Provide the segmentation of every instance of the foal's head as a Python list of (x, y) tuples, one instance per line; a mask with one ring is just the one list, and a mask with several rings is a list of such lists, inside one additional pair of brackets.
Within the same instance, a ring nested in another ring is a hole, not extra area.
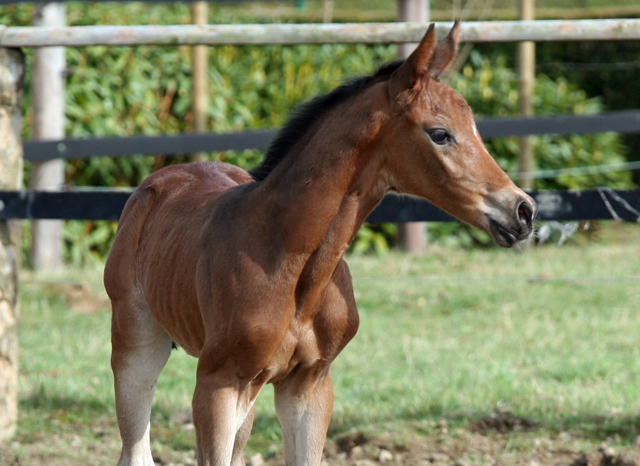
[(387, 168), (390, 185), (396, 190), (426, 198), (461, 220), (490, 233), (498, 245), (509, 247), (531, 235), (536, 206), (532, 199), (513, 183), (488, 153), (477, 130), (471, 110), (463, 97), (441, 81), (440, 77), (450, 66), (455, 59), (460, 33), (457, 20), (448, 36), (437, 45), (432, 24), (416, 50), (393, 74), (387, 82), (392, 118), (381, 136), (387, 155)]

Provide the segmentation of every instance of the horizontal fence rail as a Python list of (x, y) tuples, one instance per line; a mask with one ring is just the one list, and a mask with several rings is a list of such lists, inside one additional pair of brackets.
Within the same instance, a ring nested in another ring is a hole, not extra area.
[[(99, 155), (120, 156), (136, 154), (190, 154), (200, 152), (218, 152), (230, 150), (266, 149), (276, 133), (276, 130), (261, 130), (238, 133), (220, 134), (215, 133), (148, 136), (72, 139), (48, 141), (34, 140), (24, 142), (24, 156), (27, 161), (43, 161), (57, 158), (72, 159), (81, 159)], [(527, 118), (517, 117), (484, 118), (477, 121), (478, 128), (483, 138), (529, 135), (552, 134), (580, 134), (612, 131), (622, 133), (640, 133), (640, 110), (633, 110), (581, 116), (558, 116)]]
[[(100, 45), (123, 45), (127, 46), (150, 45), (278, 45), (344, 43), (385, 44), (419, 42), (426, 30), (426, 23), (401, 23), (283, 24), (183, 25), (103, 26), (41, 27), (22, 27), (0, 26), (0, 47), (30, 47), (63, 46), (78, 47)], [(466, 42), (575, 41), (594, 40), (640, 40), (640, 19), (601, 19), (593, 20), (484, 21), (466, 22), (461, 25), (461, 41)], [(436, 24), (438, 36), (444, 36), (451, 26), (451, 22), (440, 22)]]
[[(131, 191), (85, 191), (49, 192), (29, 190), (25, 191), (0, 191), (0, 219), (41, 219), (118, 220), (126, 202), (131, 195)], [(615, 191), (608, 189), (585, 191), (539, 191), (531, 193), (539, 207), (538, 220), (620, 220), (640, 222), (640, 190)], [(423, 221), (435, 222), (448, 221), (455, 221), (455, 219), (427, 201), (409, 196), (388, 195), (366, 220), (371, 223), (391, 222), (396, 223)]]
[[(192, 3), (203, 0), (135, 0), (145, 3)], [(257, 0), (207, 0), (207, 2), (212, 3), (251, 3)], [(6, 5), (22, 3), (26, 3), (25, 0), (0, 0), (0, 5)], [(97, 0), (60, 0), (61, 3), (77, 2), (84, 3), (93, 3)], [(109, 0), (109, 3), (129, 3), (133, 0)], [(52, 0), (36, 0), (29, 3), (39, 4), (44, 3), (48, 3)], [(261, 2), (271, 2), (280, 1), (282, 0), (258, 0)]]
[(112, 156), (145, 155), (191, 154), (199, 152), (218, 152), (231, 150), (266, 149), (275, 135), (277, 130), (265, 130), (223, 134), (213, 133), (198, 133), (174, 135), (96, 138), (55, 140), (51, 141), (34, 140), (24, 141), (23, 146), (25, 159), (31, 161), (44, 161), (58, 158), (69, 159), (81, 159), (104, 155)]
[[(359, 23), (355, 24), (313, 24), (125, 26), (49, 27), (22, 27), (0, 26), (0, 47), (90, 46), (95, 45), (259, 45), (282, 44), (369, 43), (402, 43), (419, 41), (427, 26), (422, 23)], [(172, 136), (94, 139), (67, 139), (55, 141), (26, 141), (25, 146), (26, 159), (45, 160), (52, 158), (82, 158), (98, 155), (165, 154), (265, 148), (274, 135), (272, 130), (234, 134), (196, 134)], [(462, 24), (462, 41), (471, 42), (567, 41), (580, 40), (640, 40), (640, 19), (617, 19), (613, 20), (562, 20), (467, 22)], [(0, 191), (0, 218), (117, 220), (130, 193), (114, 191), (68, 192)], [(587, 220), (606, 219), (639, 220), (640, 190), (615, 192), (603, 189), (583, 192), (555, 191), (533, 193), (540, 206), (539, 220)], [(639, 132), (640, 112), (632, 111), (584, 117), (510, 118), (493, 118), (480, 121), (478, 125), (485, 138), (512, 135), (603, 132), (601, 131)], [(370, 222), (449, 221), (453, 218), (427, 202), (407, 197), (387, 196), (369, 218)], [(437, 32), (441, 37), (449, 30), (451, 23), (437, 23)]]

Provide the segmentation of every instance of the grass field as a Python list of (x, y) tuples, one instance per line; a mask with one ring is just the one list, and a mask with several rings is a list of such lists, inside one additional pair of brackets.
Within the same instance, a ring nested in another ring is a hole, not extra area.
[[(640, 431), (640, 227), (615, 225), (603, 233), (563, 246), (547, 246), (517, 251), (497, 249), (464, 251), (433, 246), (425, 257), (409, 257), (399, 254), (349, 258), (362, 320), (359, 333), (333, 366), (336, 400), (329, 436), (335, 439), (354, 429), (372, 436), (390, 436), (400, 443), (416, 435), (429, 437), (444, 423), (453, 431), (466, 431), (498, 412), (508, 412), (526, 421), (527, 431), (512, 433), (511, 448), (527, 448), (532, 437), (554, 438), (569, 433), (573, 449), (587, 449), (606, 440), (613, 445), (632, 445)], [(52, 280), (23, 274), (20, 340), (20, 424), (11, 454), (22, 459), (19, 464), (114, 464), (118, 446), (109, 358), (110, 348), (108, 303), (100, 284), (100, 271), (70, 271)], [(178, 420), (189, 408), (194, 384), (195, 360), (179, 350), (174, 352), (158, 383), (152, 425), (153, 448), (160, 455), (192, 451), (194, 432)], [(282, 447), (272, 402), (270, 386), (259, 397), (258, 415), (248, 451), (269, 455)], [(71, 453), (68, 441), (77, 446)], [(62, 438), (68, 443), (51, 441)]]

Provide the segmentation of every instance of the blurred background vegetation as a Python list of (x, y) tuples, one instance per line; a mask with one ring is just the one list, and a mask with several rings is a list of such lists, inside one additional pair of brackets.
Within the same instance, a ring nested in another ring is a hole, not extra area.
[[(101, 47), (67, 48), (66, 133), (74, 137), (174, 133), (192, 131), (190, 49), (186, 47)], [(295, 105), (330, 90), (353, 76), (370, 73), (379, 65), (396, 57), (397, 46), (337, 45), (310, 45), (306, 46), (277, 46), (211, 47), (209, 53), (209, 131), (226, 132), (281, 126)], [(539, 115), (570, 114), (594, 114), (612, 110), (640, 108), (640, 87), (628, 84), (640, 82), (640, 41), (611, 42), (539, 43), (536, 50), (537, 71), (535, 113)], [(517, 115), (517, 76), (515, 69), (515, 44), (477, 44), (466, 50), (468, 58), (449, 78), (451, 84), (467, 98), (477, 117)], [(541, 136), (535, 142), (536, 169), (551, 169), (615, 163), (640, 159), (640, 137), (602, 133), (589, 135)], [(134, 187), (155, 170), (167, 165), (189, 161), (187, 155), (160, 156), (102, 157), (66, 162), (66, 180), (70, 186)], [(109, 3), (67, 3), (69, 25), (124, 24), (184, 24), (192, 22), (189, 4)], [(209, 23), (302, 22), (323, 21), (324, 1), (210, 3)], [(104, 259), (117, 228), (114, 222), (68, 222), (65, 227), (66, 259), (76, 267)], [(537, 18), (575, 18), (640, 17), (638, 0), (567, 0), (559, 8), (558, 1), (537, 0)], [(459, 15), (464, 20), (516, 19), (516, 3), (505, 0), (431, 0), (431, 13), (433, 20), (448, 20)], [(536, 189), (591, 188), (603, 186), (619, 189), (634, 187), (640, 180), (630, 172), (611, 172), (602, 174), (536, 180)], [(396, 0), (369, 0), (366, 10), (355, 0), (334, 1), (332, 21), (394, 21), (396, 13)], [(395, 226), (364, 226), (354, 245), (355, 251), (385, 250), (394, 244)], [(429, 229), (431, 240), (452, 236), (461, 245), (488, 244), (487, 236), (458, 225), (437, 224)], [(490, 151), (506, 171), (517, 171), (518, 138), (498, 138), (485, 141)], [(0, 7), (0, 25), (30, 25), (33, 7), (30, 3)], [(224, 160), (250, 169), (261, 159), (261, 151), (208, 153), (209, 160)], [(29, 82), (26, 87), (24, 138), (31, 138)], [(28, 247), (28, 228), (23, 243)], [(24, 174), (28, 184), (29, 166)]]

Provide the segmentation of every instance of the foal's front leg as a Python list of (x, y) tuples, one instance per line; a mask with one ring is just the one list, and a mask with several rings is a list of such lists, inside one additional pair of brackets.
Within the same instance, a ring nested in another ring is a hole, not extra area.
[(317, 373), (317, 367), (307, 369), (301, 369), (291, 376), (280, 382), (274, 384), (277, 415), (282, 426), (285, 451), (285, 461), (287, 466), (318, 466), (321, 462), (323, 449), (333, 406), (333, 388), (328, 366)]
[(252, 426), (255, 397), (251, 397), (251, 388), (242, 386), (238, 380), (234, 381), (231, 374), (226, 374), (221, 371), (210, 373), (199, 368), (196, 386), (193, 401), (193, 416), (196, 433), (198, 466), (244, 466), (242, 451)]

